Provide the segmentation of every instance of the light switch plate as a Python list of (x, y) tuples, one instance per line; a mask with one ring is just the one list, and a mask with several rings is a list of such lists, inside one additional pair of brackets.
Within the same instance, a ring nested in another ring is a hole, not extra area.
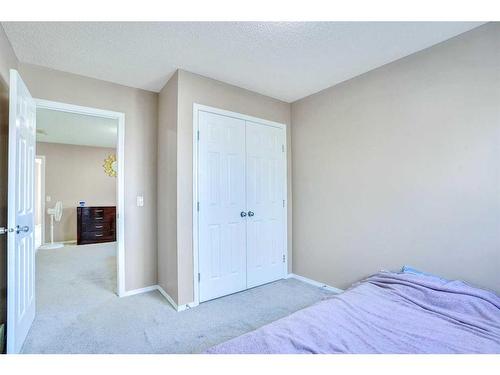
[(136, 203), (137, 201), (137, 206), (139, 207), (143, 207), (144, 205), (144, 197), (142, 196), (137, 196)]
[(51, 202), (51, 196), (46, 196), (46, 202)]

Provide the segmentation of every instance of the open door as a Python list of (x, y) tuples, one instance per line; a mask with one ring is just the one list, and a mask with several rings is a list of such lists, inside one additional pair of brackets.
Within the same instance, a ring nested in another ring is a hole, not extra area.
[(7, 353), (19, 353), (34, 319), (35, 313), (35, 257), (34, 224), (34, 169), (36, 137), (36, 105), (27, 88), (16, 70), (10, 70), (9, 127), (8, 194), (8, 262), (7, 317)]

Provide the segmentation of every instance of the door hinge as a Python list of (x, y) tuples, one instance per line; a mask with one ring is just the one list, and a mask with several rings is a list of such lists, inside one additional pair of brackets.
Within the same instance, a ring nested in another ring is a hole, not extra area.
[(285, 263), (286, 259), (285, 254), (283, 254), (282, 259), (283, 263)]
[(199, 213), (200, 209), (200, 204), (201, 203), (197, 202), (197, 210)]
[(282, 152), (286, 151), (285, 150), (284, 144), (282, 144)]
[(197, 134), (197, 139), (199, 142), (200, 138), (200, 132), (198, 129)]
[(198, 274), (198, 281), (199, 283), (201, 279), (201, 275), (199, 272)]
[(285, 206), (285, 200), (283, 200), (283, 209)]

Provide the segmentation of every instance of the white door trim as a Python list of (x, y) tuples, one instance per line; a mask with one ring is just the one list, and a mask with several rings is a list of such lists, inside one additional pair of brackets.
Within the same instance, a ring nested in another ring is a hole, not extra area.
[[(45, 198), (46, 200), (45, 193), (45, 175), (46, 159), (44, 155), (40, 155), (36, 154), (35, 159), (40, 159), (41, 161), (41, 179), (40, 183), (41, 195), (41, 231), (41, 245), (45, 244), (45, 211), (46, 205)], [(39, 249), (35, 249), (36, 252)]]
[(193, 219), (192, 223), (193, 237), (193, 288), (194, 294), (193, 299), (193, 303), (188, 304), (190, 308), (199, 305), (199, 283), (198, 279), (199, 267), (199, 254), (198, 231), (199, 227), (198, 206), (198, 134), (199, 127), (198, 120), (198, 112), (203, 111), (261, 124), (264, 125), (276, 127), (284, 130), (285, 134), (284, 141), (284, 171), (284, 190), (283, 195), (285, 200), (283, 213), (284, 217), (284, 249), (285, 259), (283, 271), (283, 278), (286, 278), (288, 274), (288, 243), (287, 239), (288, 217), (287, 213), (288, 207), (288, 200), (287, 193), (288, 189), (287, 146), (287, 128), (285, 124), (259, 118), (226, 110), (199, 104), (193, 102), (193, 188), (192, 209)]
[(118, 166), (117, 179), (117, 240), (118, 244), (117, 249), (117, 294), (121, 297), (126, 295), (125, 286), (125, 259), (124, 227), (125, 217), (124, 200), (125, 190), (124, 167), (125, 157), (124, 153), (125, 139), (125, 114), (121, 112), (117, 112), (106, 110), (69, 104), (34, 98), (37, 108), (41, 108), (59, 111), (86, 115), (114, 119), (118, 121), (117, 148), (117, 162)]

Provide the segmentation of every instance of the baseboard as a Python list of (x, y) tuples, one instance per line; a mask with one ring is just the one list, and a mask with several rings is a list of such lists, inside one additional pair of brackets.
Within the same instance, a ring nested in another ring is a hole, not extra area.
[(180, 305), (177, 305), (170, 295), (164, 290), (161, 286), (157, 285), (157, 289), (167, 300), (174, 308), (176, 311), (180, 312), (198, 306), (198, 304), (192, 303)]
[(155, 291), (159, 291), (162, 295), (176, 311), (180, 312), (188, 309), (195, 306), (194, 304), (177, 305), (170, 295), (159, 285), (153, 285), (146, 287), (127, 291), (121, 294), (120, 297), (126, 297), (148, 292)]
[(153, 285), (146, 287), (123, 292), (125, 293), (120, 294), (120, 297), (126, 297), (138, 294), (150, 292), (156, 290), (157, 290), (157, 285)]
[[(68, 244), (72, 244), (76, 245), (77, 244), (77, 240), (69, 240), (65, 241), (53, 241), (56, 243)], [(41, 246), (50, 244), (50, 242), (45, 242), (41, 244)]]
[(173, 299), (161, 286), (157, 285), (157, 289), (165, 298), (172, 306), (177, 312), (186, 310), (186, 305), (184, 305), (178, 306)]
[[(198, 306), (195, 302), (191, 303), (182, 305), (178, 305), (173, 299), (161, 286), (157, 285), (150, 286), (133, 290), (127, 291), (120, 295), (120, 297), (126, 297), (138, 294), (150, 292), (155, 290), (159, 291), (162, 295), (177, 312), (185, 311), (186, 310)], [(340, 293), (344, 291), (342, 289), (336, 288), (302, 276), (291, 273), (285, 278), (292, 278), (326, 290), (330, 291), (334, 293)]]
[(291, 273), (287, 275), (287, 278), (293, 278), (295, 279), (323, 289), (336, 293), (342, 293), (343, 291), (342, 289), (336, 288), (323, 283), (298, 275)]

